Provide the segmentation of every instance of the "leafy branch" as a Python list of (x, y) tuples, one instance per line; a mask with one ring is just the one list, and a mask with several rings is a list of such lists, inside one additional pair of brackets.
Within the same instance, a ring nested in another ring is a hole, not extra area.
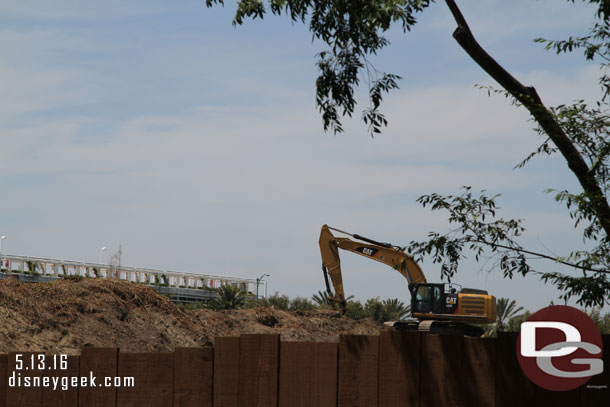
[[(412, 241), (407, 248), (410, 254), (421, 261), (425, 256), (431, 256), (434, 263), (441, 263), (441, 275), (449, 279), (457, 272), (460, 262), (467, 257), (465, 252), (472, 252), (478, 262), (483, 255), (495, 260), (489, 270), (499, 267), (505, 278), (512, 278), (515, 273), (523, 275), (530, 273), (538, 274), (544, 282), (551, 281), (563, 292), (562, 298), (569, 298), (574, 295), (579, 296), (577, 302), (586, 306), (603, 304), (610, 291), (610, 284), (603, 284), (610, 269), (594, 267), (600, 261), (595, 261), (596, 252), (574, 252), (564, 258), (527, 249), (516, 241), (526, 232), (522, 219), (496, 219), (498, 207), (495, 200), (501, 195), (487, 196), (483, 190), (478, 197), (472, 195), (471, 187), (465, 186), (462, 194), (443, 196), (436, 193), (422, 196), (417, 201), (424, 207), (430, 207), (432, 211), (447, 210), (449, 225), (456, 225), (447, 233), (430, 232), (426, 241)], [(545, 259), (583, 272), (583, 277), (574, 277), (556, 272), (545, 273), (537, 271), (530, 262), (537, 259)], [(592, 272), (594, 276), (588, 276), (585, 272)]]
[[(330, 130), (335, 134), (343, 132), (342, 117), (352, 117), (356, 104), (354, 93), (360, 82), (362, 71), (366, 69), (370, 105), (362, 111), (362, 119), (367, 126), (371, 136), (381, 133), (381, 128), (387, 125), (387, 120), (380, 110), (383, 94), (398, 88), (397, 81), (401, 79), (399, 75), (383, 73), (369, 70), (368, 56), (376, 55), (381, 49), (389, 45), (389, 41), (383, 35), (395, 23), (400, 24), (404, 32), (409, 31), (416, 22), (416, 14), (422, 11), (430, 5), (431, 0), (270, 0), (266, 2), (259, 0), (239, 0), (237, 4), (237, 10), (233, 20), (233, 25), (242, 25), (246, 19), (262, 19), (269, 10), (274, 15), (288, 15), (293, 22), (308, 23), (314, 38), (323, 42), (330, 48), (317, 54), (318, 60), (316, 65), (320, 73), (316, 80), (316, 103), (321, 114), (325, 131)], [(223, 5), (224, 0), (206, 0), (206, 6)], [(369, 77), (373, 71), (375, 72), (374, 78)]]

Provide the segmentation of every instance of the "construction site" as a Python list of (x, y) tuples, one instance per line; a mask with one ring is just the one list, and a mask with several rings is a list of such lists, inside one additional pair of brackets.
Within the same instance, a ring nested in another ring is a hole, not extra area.
[(610, 407), (610, 0), (573, 1), (355, 0), (120, 1), (2, 0), (0, 7), (0, 341), (0, 407)]
[[(211, 406), (485, 406), (603, 406), (607, 401), (608, 371), (591, 379), (587, 386), (568, 392), (552, 392), (535, 387), (523, 374), (515, 357), (516, 333), (504, 333), (495, 338), (474, 338), (397, 331), (369, 319), (354, 321), (333, 310), (291, 312), (265, 308), (216, 311), (207, 309), (185, 310), (149, 287), (123, 281), (83, 278), (69, 278), (47, 283), (28, 283), (11, 280), (0, 281), (0, 323), (3, 327), (0, 348), (1, 407), (24, 406), (170, 407)], [(130, 377), (136, 382), (133, 388), (101, 388), (81, 387), (62, 389), (9, 387), (9, 378), (16, 370), (16, 354), (28, 361), (29, 355), (67, 355), (67, 368), (31, 372), (39, 376), (85, 376), (91, 372), (97, 376)], [(610, 347), (610, 336), (604, 335), (604, 347)]]

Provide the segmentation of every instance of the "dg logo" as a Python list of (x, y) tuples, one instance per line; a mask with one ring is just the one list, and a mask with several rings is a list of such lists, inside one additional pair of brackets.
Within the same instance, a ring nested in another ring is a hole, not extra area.
[(537, 385), (548, 390), (563, 391), (571, 390), (584, 384), (594, 375), (602, 373), (604, 368), (602, 357), (602, 339), (599, 331), (594, 322), (583, 312), (575, 308), (567, 306), (551, 306), (538, 311), (522, 324), (517, 344), (517, 353), (520, 366), (528, 378)]

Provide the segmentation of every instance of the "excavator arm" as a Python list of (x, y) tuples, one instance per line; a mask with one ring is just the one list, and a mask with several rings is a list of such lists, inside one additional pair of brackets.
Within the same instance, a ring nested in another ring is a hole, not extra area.
[[(400, 248), (387, 243), (378, 242), (355, 234), (351, 235), (323, 224), (321, 231), (319, 242), (322, 260), (322, 266), (328, 294), (330, 299), (336, 301), (344, 313), (346, 304), (341, 272), (339, 249), (349, 251), (390, 266), (406, 278), (410, 286), (414, 283), (426, 283), (426, 279), (421, 269), (412, 257), (407, 254)], [(331, 229), (347, 234), (366, 243), (358, 242), (348, 238), (336, 237), (332, 234)], [(335, 291), (333, 296), (329, 281), (329, 276)]]

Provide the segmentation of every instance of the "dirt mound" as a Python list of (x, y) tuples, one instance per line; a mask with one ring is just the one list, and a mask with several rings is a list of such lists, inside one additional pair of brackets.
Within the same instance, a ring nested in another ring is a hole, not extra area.
[(338, 341), (340, 334), (377, 334), (382, 326), (374, 321), (369, 319), (357, 321), (341, 316), (335, 311), (301, 311), (291, 312), (266, 308), (225, 311), (214, 311), (205, 309), (194, 311), (199, 324), (210, 337), (238, 335), (242, 333), (253, 333), (257, 334), (272, 333), (279, 333), (283, 341), (316, 341), (321, 342)]
[(337, 341), (340, 334), (352, 333), (361, 334), (377, 334), (381, 326), (372, 320), (355, 321), (330, 311), (289, 312), (268, 308), (228, 311), (215, 311), (207, 310), (185, 311), (160, 294), (149, 288), (138, 284), (112, 280), (83, 279), (79, 280), (61, 280), (50, 283), (26, 283), (9, 280), (0, 280), (0, 353), (15, 351), (44, 351), (48, 353), (78, 354), (83, 346), (118, 347), (124, 352), (172, 351), (176, 347), (212, 345), (216, 336), (232, 336), (244, 333), (279, 333), (283, 340), (302, 341)]

